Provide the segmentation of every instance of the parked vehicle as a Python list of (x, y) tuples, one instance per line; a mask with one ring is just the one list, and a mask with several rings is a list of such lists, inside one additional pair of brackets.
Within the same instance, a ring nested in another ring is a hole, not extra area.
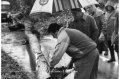
[(2, 15), (1, 19), (2, 23), (4, 23), (8, 22), (8, 23), (12, 22), (12, 20), (10, 14), (10, 3), (7, 1), (1, 1), (1, 17)]

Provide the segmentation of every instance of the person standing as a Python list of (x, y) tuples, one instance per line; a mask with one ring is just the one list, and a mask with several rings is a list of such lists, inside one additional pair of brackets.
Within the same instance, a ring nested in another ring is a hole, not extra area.
[(111, 38), (111, 42), (114, 47), (114, 50), (117, 52), (118, 56), (119, 59), (119, 12), (116, 8), (117, 15), (116, 13), (116, 20), (114, 21), (114, 25), (115, 25), (113, 29), (112, 37)]
[[(94, 5), (90, 5), (86, 7), (85, 8), (90, 15), (93, 16), (96, 22), (97, 26), (99, 30), (98, 36), (97, 40), (98, 39), (97, 43), (98, 49), (100, 54), (102, 54), (102, 51), (104, 51), (108, 52), (108, 49), (106, 48), (108, 48), (106, 43), (104, 34), (103, 33), (106, 27), (106, 24), (104, 12), (98, 8)], [(103, 34), (104, 38), (105, 39), (99, 39), (100, 35), (101, 37)]]
[(69, 24), (69, 28), (71, 28), (79, 30), (87, 35), (93, 40), (96, 42), (97, 42), (98, 32), (98, 28), (96, 24), (95, 19), (91, 16), (87, 14), (82, 12), (80, 8), (75, 8), (77, 9), (71, 9), (71, 11), (74, 17), (74, 21)]
[[(111, 59), (107, 62), (111, 62), (115, 61), (114, 50), (114, 46), (112, 44), (111, 40), (113, 33), (115, 27), (119, 27), (117, 26), (119, 21), (116, 21), (119, 19), (117, 19), (119, 14), (118, 13), (115, 9), (115, 7), (114, 9), (115, 3), (111, 1), (107, 1), (106, 5), (105, 6), (106, 13), (105, 14), (106, 19), (107, 23), (106, 34), (107, 37), (106, 37), (108, 45), (109, 51), (110, 49)], [(118, 52), (117, 53), (118, 55)]]
[(54, 54), (52, 58), (52, 62), (51, 60), (50, 65), (52, 68), (57, 64), (58, 64), (60, 60), (65, 52), (71, 57), (74, 62), (73, 62), (75, 66), (75, 70), (76, 72), (74, 78), (75, 79), (97, 79), (98, 65), (99, 56), (96, 43), (85, 34), (78, 30), (74, 29), (67, 28), (63, 27), (62, 26), (57, 24), (58, 23), (52, 23), (48, 28), (48, 33), (52, 34), (54, 38), (57, 38), (57, 44), (55, 50), (53, 54)]

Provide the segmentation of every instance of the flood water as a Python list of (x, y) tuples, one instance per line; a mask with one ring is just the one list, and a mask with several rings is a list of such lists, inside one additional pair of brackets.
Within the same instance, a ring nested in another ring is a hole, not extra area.
[[(115, 54), (116, 62), (111, 63), (107, 63), (107, 60), (110, 59), (110, 55), (108, 52), (108, 56), (104, 56), (104, 51), (102, 55), (100, 55), (99, 63), (98, 78), (96, 79), (120, 79), (118, 78), (119, 74), (118, 72), (119, 72), (118, 58), (116, 52)], [(9, 56), (13, 57), (13, 59), (19, 60), (21, 61), (16, 61), (19, 63), (23, 65), (23, 67), (24, 65), (27, 71), (28, 69), (28, 72), (30, 68), (29, 65), (30, 67), (29, 62), (29, 58), (25, 48), (25, 46), (14, 46), (10, 44), (2, 44), (2, 49), (6, 50), (6, 53), (8, 53), (8, 52), (12, 51), (14, 52), (8, 54), (10, 55)], [(48, 47), (54, 47), (54, 44), (56, 44), (52, 41), (56, 41), (51, 39), (50, 41), (48, 40), (45, 41), (45, 40), (41, 42), (42, 44), (42, 46), (46, 48), (46, 45), (50, 50), (53, 49)], [(67, 76), (69, 77), (64, 79), (73, 79), (73, 75), (74, 77), (73, 73), (71, 76), (71, 74)], [(68, 64), (68, 62), (64, 63), (63, 61), (64, 65)], [(43, 51), (47, 51), (49, 50), (45, 50)], [(64, 57), (65, 59), (66, 61), (66, 57)], [(48, 39), (50, 39), (49, 37)]]
[(98, 75), (98, 79), (120, 79), (118, 78), (119, 74), (119, 70), (118, 59), (116, 52), (115, 55), (116, 61), (111, 63), (107, 63), (107, 60), (110, 59), (110, 54), (108, 54), (108, 56), (101, 55), (99, 61), (99, 68)]

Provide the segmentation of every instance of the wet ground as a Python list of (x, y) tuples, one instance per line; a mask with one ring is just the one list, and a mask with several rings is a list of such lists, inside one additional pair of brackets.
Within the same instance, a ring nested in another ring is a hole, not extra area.
[[(98, 78), (96, 79), (119, 79), (118, 76), (119, 76), (118, 71), (119, 71), (118, 58), (116, 52), (115, 54), (116, 62), (111, 63), (107, 63), (107, 60), (110, 59), (110, 55), (108, 52), (108, 56), (104, 56), (104, 51), (102, 55), (100, 55), (99, 64)], [(20, 64), (24, 64), (22, 65), (25, 66), (26, 70), (30, 71), (28, 70), (30, 70), (29, 63), (29, 58), (25, 48), (25, 46), (19, 46), (21, 45), (15, 46), (14, 46), (11, 44), (2, 44), (2, 49), (4, 49), (6, 53), (9, 53), (9, 56), (13, 57), (13, 59), (18, 60), (20, 61), (16, 61)], [(54, 47), (54, 42), (52, 41), (47, 40), (45, 41), (45, 40), (41, 42), (43, 42), (45, 43), (41, 43), (44, 45), (42, 46), (46, 46), (46, 44), (49, 48), (50, 45), (50, 47)], [(75, 75), (71, 75), (72, 76), (68, 76), (70, 77), (66, 79), (73, 79), (73, 77), (71, 77)], [(7, 39), (8, 38), (10, 38), (10, 36), (6, 38)], [(13, 53), (10, 53), (11, 50)], [(4, 36), (4, 39), (2, 40), (6, 41), (4, 40), (5, 38)], [(66, 65), (66, 64), (67, 63), (63, 64)], [(44, 50), (47, 51), (49, 50)], [(45, 47), (46, 49), (47, 47)]]
[(108, 59), (110, 59), (110, 55), (108, 52), (108, 56), (104, 56), (104, 51), (103, 53), (100, 57), (99, 62), (99, 66), (98, 79), (120, 79), (118, 78), (119, 74), (118, 72), (119, 72), (118, 58), (116, 52), (115, 54), (116, 62), (108, 63), (107, 62)]
[[(118, 70), (119, 72), (118, 58), (116, 52), (115, 54), (116, 62), (108, 63), (107, 64), (107, 60), (111, 59), (110, 58), (110, 54), (108, 52), (108, 56), (104, 56), (104, 51), (102, 55), (100, 55), (99, 63), (98, 72), (98, 78), (96, 79), (120, 79), (118, 77), (119, 75)], [(75, 79), (73, 78), (74, 74), (71, 73), (67, 78), (64, 79)]]
[[(115, 57), (116, 61), (112, 63), (107, 63), (107, 60), (109, 60), (111, 56), (110, 57), (110, 53), (109, 51), (107, 56), (104, 55), (105, 52), (103, 52), (101, 56), (100, 54), (99, 64), (98, 71), (98, 78), (96, 79), (120, 79), (118, 77), (119, 75), (118, 70), (119, 72), (118, 58), (116, 51), (115, 53)], [(75, 75), (71, 74), (68, 76), (69, 77), (64, 79), (73, 79), (73, 76)], [(50, 42), (49, 43), (50, 45)]]

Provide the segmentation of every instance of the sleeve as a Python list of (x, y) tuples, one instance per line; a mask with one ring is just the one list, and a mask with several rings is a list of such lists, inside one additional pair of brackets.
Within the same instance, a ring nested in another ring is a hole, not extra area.
[(117, 13), (116, 16), (115, 27), (115, 31), (117, 35), (119, 31), (119, 13)]
[(59, 36), (58, 38), (58, 42), (55, 49), (52, 59), (50, 63), (51, 67), (53, 67), (57, 64), (58, 64), (60, 60), (66, 51), (69, 44), (69, 38), (66, 32), (62, 32)]
[(102, 27), (101, 31), (104, 35), (106, 33), (107, 23), (105, 18), (105, 14), (102, 14), (101, 17), (101, 21)]
[(91, 15), (90, 24), (91, 22), (91, 28), (90, 26), (91, 29), (92, 34), (91, 32), (91, 37), (96, 43), (97, 40), (99, 31), (95, 20)]
[(101, 24), (101, 28), (99, 38), (99, 40), (103, 39), (104, 41), (105, 38), (107, 26), (107, 23), (105, 18), (105, 14), (102, 14), (100, 17)]

